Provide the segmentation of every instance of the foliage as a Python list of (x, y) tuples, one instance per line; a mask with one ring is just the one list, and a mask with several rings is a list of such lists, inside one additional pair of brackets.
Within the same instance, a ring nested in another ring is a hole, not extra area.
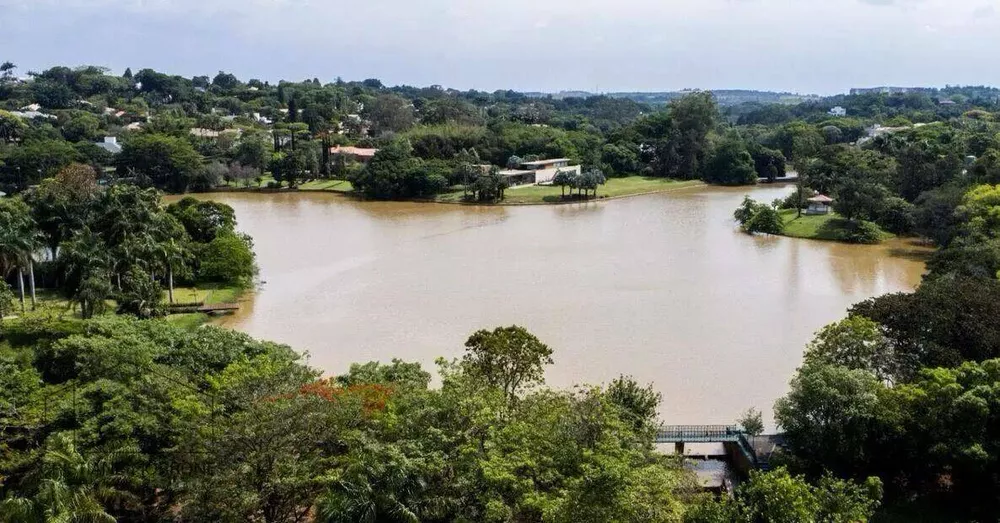
[(879, 506), (882, 495), (882, 482), (876, 477), (870, 477), (862, 484), (840, 480), (825, 475), (814, 485), (807, 482), (804, 477), (791, 475), (785, 467), (769, 472), (751, 471), (749, 481), (737, 488), (735, 502), (727, 499), (713, 500), (697, 505), (685, 517), (686, 523), (721, 523), (734, 521), (787, 523), (810, 522), (827, 522), (848, 523), (869, 521)]
[(734, 217), (740, 224), (743, 231), (749, 234), (763, 233), (764, 234), (781, 234), (784, 229), (784, 221), (778, 210), (775, 206), (757, 202), (746, 195), (740, 207), (734, 213)]
[(863, 316), (851, 315), (845, 319), (827, 326), (817, 333), (815, 339), (807, 346), (804, 358), (805, 365), (834, 365), (854, 369), (866, 370), (885, 382), (900, 378), (900, 372), (897, 368), (898, 364), (890, 341), (882, 332), (879, 324)]
[(754, 408), (750, 408), (740, 416), (736, 423), (750, 436), (758, 436), (763, 433), (764, 429), (763, 417), (760, 411)]
[(151, 181), (155, 186), (177, 192), (184, 192), (189, 186), (201, 167), (202, 160), (201, 156), (188, 141), (176, 137), (159, 134), (150, 134), (144, 133), (126, 140), (117, 159), (117, 168), (120, 176), (132, 178), (143, 177)]
[(245, 286), (250, 284), (257, 271), (252, 241), (247, 235), (235, 233), (229, 230), (224, 230), (198, 252), (199, 263), (198, 278), (203, 281), (224, 283)]
[(725, 136), (721, 143), (717, 144), (704, 167), (703, 177), (706, 182), (727, 185), (756, 185), (758, 177), (753, 158), (742, 139), (736, 133)]
[(611, 382), (608, 386), (606, 392), (608, 399), (616, 405), (620, 411), (624, 422), (633, 426), (637, 432), (650, 429), (656, 426), (657, 409), (662, 401), (662, 395), (650, 386), (643, 387), (631, 377), (621, 376)]
[(552, 350), (525, 329), (517, 326), (495, 328), (493, 331), (481, 330), (473, 334), (465, 343), (466, 353), (462, 360), (463, 369), (472, 377), (501, 390), (508, 401), (512, 401), (525, 389), (542, 382), (544, 373), (544, 366), (552, 363)]

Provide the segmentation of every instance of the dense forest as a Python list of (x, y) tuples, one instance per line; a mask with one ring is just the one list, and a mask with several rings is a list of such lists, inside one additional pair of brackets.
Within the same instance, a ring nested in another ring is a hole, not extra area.
[[(268, 83), (225, 74), (184, 79), (146, 69), (117, 76), (97, 67), (57, 67), (22, 79), (10, 62), (0, 67), (0, 191), (0, 309), (0, 521), (493, 521), (500, 522), (609, 521), (994, 521), (1000, 516), (1000, 128), (996, 89), (978, 87), (847, 95), (792, 104), (720, 103), (708, 92), (692, 92), (659, 106), (614, 97), (560, 98), (382, 85), (378, 80)], [(545, 370), (560, 354), (518, 326), (472, 333), (459, 360), (438, 362), (436, 373), (404, 361), (358, 364), (342, 375), (324, 378), (293, 349), (214, 327), (187, 329), (163, 320), (175, 284), (248, 286), (256, 275), (252, 239), (238, 233), (232, 208), (186, 198), (164, 206), (160, 195), (233, 186), (296, 186), (309, 179), (347, 178), (364, 197), (411, 199), (467, 184), (490, 201), (504, 196), (495, 171), (472, 168), (559, 156), (585, 166), (590, 176), (643, 176), (742, 185), (798, 173), (798, 189), (785, 202), (746, 202), (736, 215), (750, 232), (781, 232), (781, 212), (794, 212), (813, 193), (830, 194), (848, 240), (865, 242), (887, 231), (935, 246), (924, 281), (914, 293), (880, 296), (855, 305), (845, 319), (819, 331), (774, 413), (787, 445), (771, 471), (755, 473), (729, 498), (700, 494), (692, 476), (676, 459), (653, 451), (659, 395), (624, 375), (610, 384), (555, 391), (545, 385)], [(36, 282), (67, 300), (75, 315), (30, 310)], [(338, 145), (380, 149), (366, 166), (329, 154)]]

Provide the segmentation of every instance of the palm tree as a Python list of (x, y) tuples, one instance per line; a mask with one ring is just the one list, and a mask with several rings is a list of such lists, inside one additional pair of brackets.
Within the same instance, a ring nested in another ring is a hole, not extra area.
[(65, 434), (58, 434), (53, 437), (42, 459), (42, 466), (28, 482), (32, 496), (12, 496), (0, 502), (0, 521), (7, 523), (48, 523), (52, 522), (81, 523), (113, 523), (117, 520), (105, 510), (105, 504), (131, 500), (133, 496), (115, 487), (123, 478), (113, 472), (115, 464), (125, 455), (134, 454), (135, 450), (123, 449), (106, 454), (105, 458), (98, 460), (87, 459), (78, 452), (70, 437)]
[(38, 235), (28, 207), (20, 198), (6, 198), (0, 200), (0, 277), (5, 278), (16, 269), (18, 278), (21, 307), (23, 313), (25, 300), (23, 274), (26, 267), (31, 271), (32, 302), (33, 308), (35, 303), (34, 294), (33, 261), (33, 254), (38, 244)]

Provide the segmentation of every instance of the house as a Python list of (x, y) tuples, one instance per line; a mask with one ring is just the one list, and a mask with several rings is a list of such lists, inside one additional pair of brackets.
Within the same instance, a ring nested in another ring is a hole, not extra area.
[(37, 103), (33, 103), (31, 104), (20, 108), (21, 111), (28, 112), (37, 112), (41, 110), (41, 105)]
[(342, 155), (345, 157), (364, 164), (368, 163), (375, 155), (378, 151), (378, 149), (370, 148), (362, 148), (351, 146), (336, 146), (330, 148), (330, 155)]
[(523, 162), (520, 167), (524, 170), (533, 171), (535, 179), (533, 183), (538, 184), (550, 183), (553, 179), (559, 170), (570, 170), (578, 174), (582, 171), (580, 166), (569, 166), (570, 159), (565, 158), (559, 158), (544, 160)]
[(957, 105), (955, 101), (948, 99), (943, 99), (939, 100), (938, 104), (942, 106), (952, 106)]
[(140, 122), (134, 122), (125, 126), (125, 129), (129, 131), (138, 131), (142, 129), (142, 125), (144, 125)]
[(23, 119), (36, 119), (40, 118), (51, 119), (56, 119), (56, 116), (40, 112), (41, 111), (12, 111), (9, 113), (16, 117)]
[(209, 129), (201, 128), (192, 128), (189, 132), (193, 135), (197, 137), (204, 138), (217, 138), (220, 136), (220, 132)]
[(831, 213), (831, 205), (834, 200), (831, 198), (822, 194), (817, 195), (807, 200), (809, 205), (805, 212), (808, 215), (825, 215)]
[(508, 187), (512, 187), (522, 185), (532, 185), (536, 184), (536, 171), (531, 170), (513, 169), (509, 169), (505, 170), (501, 170), (497, 173), (506, 178)]
[(847, 111), (844, 107), (840, 106), (836, 106), (829, 110), (829, 115), (836, 117), (844, 117), (847, 115)]
[(122, 151), (122, 147), (117, 141), (117, 137), (111, 136), (105, 136), (103, 142), (97, 142), (97, 146), (112, 154), (118, 154)]

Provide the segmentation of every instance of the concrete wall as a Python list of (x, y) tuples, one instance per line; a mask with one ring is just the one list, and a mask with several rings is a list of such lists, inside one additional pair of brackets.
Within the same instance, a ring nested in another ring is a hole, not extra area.
[(572, 171), (578, 174), (581, 172), (581, 166), (577, 165), (578, 166), (569, 166), (558, 168), (539, 170), (536, 171), (535, 183), (547, 183), (552, 181), (558, 171), (562, 170), (565, 171)]

